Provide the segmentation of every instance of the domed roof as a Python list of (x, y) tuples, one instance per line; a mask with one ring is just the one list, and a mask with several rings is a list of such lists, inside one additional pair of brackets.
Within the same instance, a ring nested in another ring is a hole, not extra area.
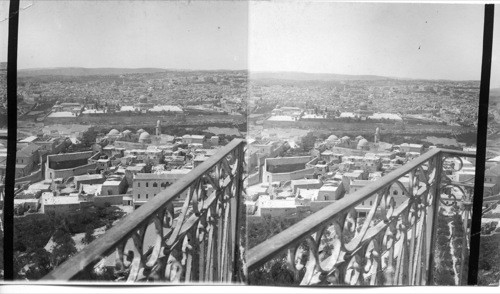
[(332, 134), (332, 135), (329, 136), (327, 140), (328, 141), (333, 141), (338, 140), (338, 137), (337, 136)]
[(139, 130), (138, 129), (136, 133), (138, 134), (140, 134), (146, 131), (144, 129), (140, 129)]
[(109, 131), (108, 136), (110, 136), (119, 135), (120, 133), (118, 130), (114, 129), (113, 129)]
[(344, 136), (343, 138), (342, 136), (342, 140), (350, 140), (350, 137), (348, 136)]
[(131, 131), (127, 129), (128, 130), (123, 131), (123, 133), (121, 134), (128, 135), (132, 133)]
[(368, 145), (368, 141), (365, 139), (361, 139), (358, 143), (357, 147), (358, 146), (359, 147), (366, 147)]
[(139, 137), (139, 141), (143, 141), (151, 139), (150, 138), (150, 134), (147, 132), (142, 132)]
[(367, 109), (367, 104), (365, 102), (361, 102), (359, 105), (359, 108), (365, 110)]
[(139, 100), (140, 103), (147, 103), (147, 97), (144, 95), (140, 95)]

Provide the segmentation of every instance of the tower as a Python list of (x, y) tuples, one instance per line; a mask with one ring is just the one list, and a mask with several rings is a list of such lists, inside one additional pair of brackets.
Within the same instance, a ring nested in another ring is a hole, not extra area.
[(156, 130), (156, 136), (160, 136), (161, 134), (161, 121), (159, 120), (157, 121)]
[(380, 139), (380, 131), (379, 127), (377, 127), (375, 133), (374, 139), (374, 143), (379, 143)]

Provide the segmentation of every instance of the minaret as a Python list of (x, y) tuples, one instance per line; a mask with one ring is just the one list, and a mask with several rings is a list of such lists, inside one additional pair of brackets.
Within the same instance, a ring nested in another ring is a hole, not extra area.
[(374, 139), (374, 143), (379, 143), (380, 139), (380, 131), (379, 127), (377, 127), (375, 133)]
[(159, 120), (157, 121), (156, 130), (156, 136), (160, 136), (161, 134), (161, 121)]

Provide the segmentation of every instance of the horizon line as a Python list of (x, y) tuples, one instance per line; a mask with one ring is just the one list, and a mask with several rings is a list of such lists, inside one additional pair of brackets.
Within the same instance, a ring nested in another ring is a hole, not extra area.
[[(357, 76), (373, 76), (380, 77), (388, 79), (411, 80), (422, 80), (445, 81), (480, 81), (480, 79), (458, 79), (436, 78), (408, 77), (389, 76), (377, 74), (350, 74), (330, 72), (317, 72), (297, 71), (275, 70), (260, 70), (238, 69), (203, 69), (181, 68), (174, 68), (152, 67), (94, 67), (72, 66), (65, 66), (63, 67), (46, 67), (24, 68), (18, 68), (17, 71), (24, 70), (36, 70), (59, 69), (77, 68), (86, 69), (156, 69), (168, 71), (246, 71), (251, 74), (252, 73), (298, 73), (316, 75), (334, 75)], [(6, 62), (0, 62), (1, 63), (8, 63)]]

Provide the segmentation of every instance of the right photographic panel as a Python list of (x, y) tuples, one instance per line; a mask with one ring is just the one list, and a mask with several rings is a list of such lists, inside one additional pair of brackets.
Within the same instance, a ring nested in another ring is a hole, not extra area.
[[(293, 2), (258, 2), (249, 3), (249, 81), (247, 150), (248, 178), (246, 206), (248, 284), (253, 285), (305, 286), (436, 285), (467, 285), (472, 206), (476, 171), (477, 133), (485, 5), (451, 4)], [(479, 279), (481, 285), (499, 284), (499, 226), (500, 210), (495, 207), (500, 187), (500, 153), (500, 119), (500, 91), (491, 89), (488, 159), (483, 195), (485, 204), (491, 203), (490, 209), (484, 216), (484, 236), (481, 240), (481, 253)], [(499, 81), (492, 80), (492, 87), (500, 87)]]
[(495, 5), (495, 10), (496, 14), (494, 18), (491, 69), (488, 122), (488, 127), (486, 149), (485, 176), (485, 188), (483, 200), (483, 207), (481, 228), (480, 251), (478, 267), (478, 285), (499, 285), (500, 277), (500, 188), (500, 19), (498, 16), (500, 5)]

